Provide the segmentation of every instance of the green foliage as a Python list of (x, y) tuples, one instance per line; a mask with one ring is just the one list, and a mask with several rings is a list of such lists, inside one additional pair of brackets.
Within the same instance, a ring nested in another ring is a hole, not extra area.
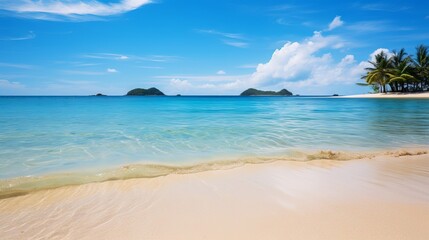
[[(389, 57), (385, 52), (381, 52), (375, 56), (375, 61), (368, 61), (372, 66), (365, 69), (368, 73), (361, 78), (366, 80), (366, 85), (373, 87), (374, 91), (385, 92), (389, 91), (396, 92), (412, 92), (429, 90), (429, 52), (428, 47), (424, 45), (421, 45), (416, 48), (416, 55), (414, 59), (406, 53), (404, 49), (397, 51), (392, 51), (393, 55)], [(357, 85), (365, 86), (363, 83)]]
[(292, 96), (293, 94), (289, 91), (285, 89), (283, 89), (278, 92), (272, 91), (266, 91), (258, 90), (253, 88), (249, 88), (240, 94), (240, 96)]
[(156, 88), (143, 89), (141, 88), (137, 88), (130, 91), (125, 95), (130, 96), (164, 96), (165, 94), (161, 92), (161, 91)]

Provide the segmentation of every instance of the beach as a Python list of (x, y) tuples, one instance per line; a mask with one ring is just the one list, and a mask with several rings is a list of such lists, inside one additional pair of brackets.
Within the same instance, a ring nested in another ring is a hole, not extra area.
[(246, 164), (240, 167), (185, 174), (171, 174), (159, 177), (121, 180), (62, 187), (54, 189), (37, 191), (21, 196), (0, 200), (0, 230), (2, 239), (390, 239), (426, 239), (429, 233), (429, 156), (426, 151), (407, 152), (397, 151), (373, 157), (346, 161), (326, 160), (300, 161), (277, 161), (258, 164)]
[(338, 97), (345, 98), (410, 98), (414, 99), (425, 98), (429, 98), (429, 92), (411, 93), (395, 93), (389, 92), (391, 93), (374, 93), (362, 94), (352, 95), (340, 96)]
[(4, 97), (0, 98), (0, 206), (0, 239), (390, 239), (425, 239), (429, 234), (429, 126), (429, 113), (426, 108), (427, 99), (354, 99), (327, 97), (275, 97), (184, 96), (155, 98), (133, 97)]
[(75, 240), (302, 240), (429, 240), (429, 12), (429, 1), (250, 1), (195, 1), (184, 4), (180, 1), (123, 0), (0, 0), (0, 219), (0, 240)]

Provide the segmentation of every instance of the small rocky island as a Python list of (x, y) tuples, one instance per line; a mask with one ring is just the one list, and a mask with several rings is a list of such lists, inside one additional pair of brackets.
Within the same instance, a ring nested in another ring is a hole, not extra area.
[(107, 95), (100, 93), (98, 93), (94, 95), (90, 95), (93, 96), (97, 96), (98, 97), (103, 96), (107, 96)]
[(125, 95), (128, 96), (165, 96), (165, 94), (156, 88), (153, 87), (148, 89), (138, 88), (134, 89), (130, 91)]
[(283, 89), (277, 92), (273, 91), (265, 91), (252, 88), (249, 88), (240, 94), (240, 96), (292, 96), (293, 94), (289, 91), (287, 89)]

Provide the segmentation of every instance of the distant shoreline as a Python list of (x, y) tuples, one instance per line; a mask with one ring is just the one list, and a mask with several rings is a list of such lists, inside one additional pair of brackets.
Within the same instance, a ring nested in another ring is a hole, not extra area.
[[(142, 97), (159, 98), (166, 97), (170, 98), (193, 97), (226, 97), (249, 98), (271, 97), (278, 98), (429, 98), (429, 92), (421, 92), (419, 93), (370, 93), (366, 94), (346, 95), (342, 95), (336, 96), (331, 94), (319, 95), (294, 95), (290, 96), (274, 95), (265, 95), (251, 96), (229, 95), (179, 95), (181, 96), (174, 95), (152, 96), (137, 96), (115, 95), (105, 95), (102, 97)], [(0, 99), (2, 97), (99, 97), (94, 95), (0, 95)]]
[(338, 96), (338, 98), (429, 98), (429, 92), (420, 92), (418, 93), (380, 93), (366, 94), (350, 95), (342, 96)]

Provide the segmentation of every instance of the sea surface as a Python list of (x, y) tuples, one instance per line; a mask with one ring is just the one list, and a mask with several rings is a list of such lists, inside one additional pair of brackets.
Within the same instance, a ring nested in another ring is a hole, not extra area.
[(318, 97), (183, 97), (0, 97), (0, 179), (9, 179), (26, 176), (39, 176), (80, 171), (96, 171), (134, 164), (143, 164), (180, 166), (215, 161), (259, 157), (282, 156), (294, 156), (298, 153), (313, 152), (322, 150), (364, 152), (369, 151), (382, 151), (407, 147), (426, 147), (429, 142), (429, 100), (421, 99), (354, 99)]

